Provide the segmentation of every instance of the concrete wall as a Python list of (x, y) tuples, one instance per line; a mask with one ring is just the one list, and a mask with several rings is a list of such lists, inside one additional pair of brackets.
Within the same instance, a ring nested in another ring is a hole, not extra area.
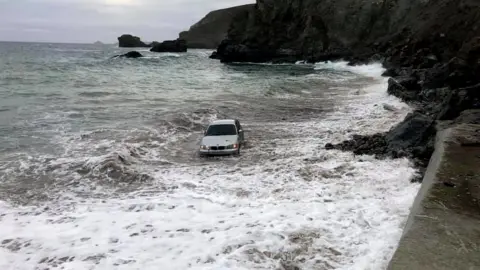
[(459, 270), (469, 270), (480, 269), (480, 134), (479, 111), (466, 111), (460, 122), (450, 123), (449, 127), (437, 133), (436, 150), (432, 157), (423, 181), (421, 189), (415, 201), (401, 240), (388, 268), (392, 270), (413, 270), (417, 269), (428, 270), (432, 269)]

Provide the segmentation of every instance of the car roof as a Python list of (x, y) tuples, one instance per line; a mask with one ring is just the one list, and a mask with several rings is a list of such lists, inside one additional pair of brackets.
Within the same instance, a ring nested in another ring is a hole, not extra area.
[(235, 124), (235, 120), (233, 119), (224, 119), (222, 120), (218, 120), (214, 121), (209, 125), (214, 125), (229, 124)]

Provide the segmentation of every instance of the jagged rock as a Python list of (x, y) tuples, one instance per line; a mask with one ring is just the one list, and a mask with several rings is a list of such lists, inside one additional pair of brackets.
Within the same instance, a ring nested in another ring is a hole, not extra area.
[(446, 64), (439, 63), (432, 68), (425, 71), (424, 77), (422, 81), (421, 82), (421, 86), (424, 88), (428, 88), (430, 89), (435, 88), (439, 88), (447, 86), (447, 80), (449, 76), (450, 72), (449, 73), (448, 65)]
[(404, 86), (405, 85), (409, 86), (411, 83), (411, 78), (390, 78), (388, 81), (388, 87), (387, 92), (391, 95), (393, 95), (405, 101), (411, 101), (415, 99), (417, 94), (417, 93), (416, 89), (410, 89)]
[(141, 41), (141, 40), (139, 37), (130, 35), (131, 34), (125, 34), (119, 37), (118, 36), (119, 47), (125, 47), (129, 48), (138, 47), (149, 47), (149, 45), (148, 45)]
[(479, 84), (472, 86), (451, 91), (449, 96), (445, 100), (442, 111), (438, 114), (438, 119), (442, 120), (446, 120), (453, 119), (458, 116), (459, 116), (461, 112), (465, 110), (476, 109), (480, 109), (480, 82)]
[(187, 52), (187, 46), (186, 41), (181, 39), (176, 39), (178, 40), (170, 40), (155, 44), (151, 49), (150, 51), (155, 52)]
[(422, 101), (426, 102), (427, 103), (434, 103), (432, 104), (444, 102), (443, 101), (449, 96), (452, 91), (449, 87), (442, 87), (444, 88), (428, 89), (424, 89), (419, 93), (418, 98)]

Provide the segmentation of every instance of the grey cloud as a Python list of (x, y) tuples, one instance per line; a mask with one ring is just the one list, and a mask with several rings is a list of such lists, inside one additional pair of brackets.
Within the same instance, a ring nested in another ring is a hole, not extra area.
[(200, 19), (207, 13), (212, 10), (254, 2), (254, 0), (172, 0), (168, 1), (158, 0), (20, 0), (10, 1), (0, 0), (0, 40), (36, 41), (81, 42), (92, 42), (99, 40), (106, 42), (116, 42), (116, 37), (124, 33), (130, 33), (140, 36), (147, 41), (160, 40), (176, 38), (179, 32), (187, 29), (191, 25)]

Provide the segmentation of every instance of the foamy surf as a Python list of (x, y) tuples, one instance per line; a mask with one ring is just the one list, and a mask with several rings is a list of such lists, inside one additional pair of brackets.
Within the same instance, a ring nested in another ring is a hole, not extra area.
[[(411, 110), (397, 99), (386, 94), (386, 79), (379, 77), (383, 69), (378, 65), (351, 67), (343, 63), (317, 64), (317, 67), (332, 72), (332, 78), (342, 78), (338, 83), (322, 86), (323, 95), (315, 96), (315, 89), (301, 92), (305, 101), (295, 108), (295, 95), (289, 95), (286, 102), (281, 99), (270, 107), (289, 105), (288, 110), (298, 110), (304, 114), (280, 121), (269, 119), (269, 108), (262, 110), (263, 114), (244, 124), (250, 132), (249, 141), (241, 157), (209, 160), (185, 159), (191, 148), (183, 146), (195, 140), (204, 125), (221, 115), (213, 109), (189, 114), (175, 113), (170, 117), (162, 115), (163, 122), (156, 119), (152, 129), (125, 130), (115, 133), (107, 130), (56, 137), (58, 144), (67, 145), (65, 157), (43, 160), (46, 168), (26, 164), (23, 169), (44, 172), (48, 166), (50, 175), (61, 180), (56, 185), (72, 181), (78, 184), (61, 186), (63, 191), (36, 205), (19, 206), (5, 202), (0, 203), (0, 269), (29, 269), (55, 267), (67, 269), (236, 269), (276, 269), (296, 266), (303, 269), (383, 269), (392, 255), (419, 186), (409, 182), (416, 173), (408, 159), (377, 160), (369, 156), (355, 156), (351, 153), (323, 150), (324, 143), (341, 141), (355, 134), (369, 134), (388, 130)], [(335, 108), (324, 113), (308, 113), (307, 107), (329, 99), (336, 99)], [(117, 189), (123, 185), (117, 180), (145, 174), (149, 179), (134, 180), (135, 188), (120, 193)], [(267, 98), (276, 99), (286, 94), (274, 92)], [(395, 111), (384, 110), (383, 103), (396, 107)], [(351, 75), (337, 72), (349, 71)]]

